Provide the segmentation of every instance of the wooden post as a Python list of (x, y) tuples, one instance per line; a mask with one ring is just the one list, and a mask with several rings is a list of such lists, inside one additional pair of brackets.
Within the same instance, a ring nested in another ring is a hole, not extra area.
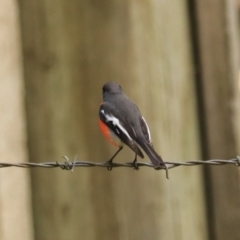
[[(24, 0), (20, 2), (22, 17), (28, 120), (30, 156), (35, 162), (60, 161), (60, 155), (66, 155), (73, 157), (77, 153), (80, 160), (105, 161), (117, 150), (110, 147), (98, 129), (98, 110), (101, 99), (101, 87), (106, 81), (113, 80), (119, 82), (130, 97), (138, 104), (149, 124), (153, 136), (154, 146), (164, 159), (179, 160), (199, 159), (200, 153), (197, 116), (187, 6), (183, 1), (129, 1), (125, 0), (103, 1), (88, 1), (47, 0), (37, 1)], [(36, 239), (138, 239), (207, 240), (205, 210), (201, 167), (176, 169), (170, 171), (170, 180), (166, 180), (164, 172), (151, 169), (142, 169), (138, 171), (121, 168), (108, 172), (104, 169), (75, 169), (74, 174), (58, 170), (32, 170), (33, 188), (33, 201), (36, 231)], [(133, 161), (134, 154), (126, 148), (116, 161)]]
[[(201, 85), (203, 110), (200, 115), (203, 123), (203, 144), (205, 151), (205, 158), (210, 159), (226, 159), (235, 158), (240, 151), (240, 136), (239, 125), (240, 119), (239, 115), (240, 103), (239, 99), (240, 94), (238, 73), (239, 71), (239, 50), (238, 31), (236, 2), (224, 0), (219, 1), (213, 0), (195, 0), (198, 26), (194, 26), (198, 29), (198, 40), (199, 44), (198, 49), (200, 66), (199, 64)], [(212, 167), (207, 172), (206, 184), (208, 191), (208, 209), (210, 229), (210, 239), (215, 239), (219, 240), (228, 239), (236, 240), (240, 238), (239, 224), (240, 216), (239, 201), (240, 203), (239, 178), (239, 171), (236, 167), (230, 166), (220, 168)]]
[[(18, 18), (19, 14), (16, 1), (6, 0), (0, 0), (0, 57), (1, 61), (0, 68), (0, 111), (1, 115), (0, 122), (0, 162), (13, 163), (24, 162), (28, 161), (26, 129), (24, 102), (23, 69), (21, 52), (20, 27)], [(29, 171), (23, 169), (11, 168), (0, 168), (0, 239), (5, 240), (20, 239), (29, 240), (33, 239), (33, 232), (30, 187)]]

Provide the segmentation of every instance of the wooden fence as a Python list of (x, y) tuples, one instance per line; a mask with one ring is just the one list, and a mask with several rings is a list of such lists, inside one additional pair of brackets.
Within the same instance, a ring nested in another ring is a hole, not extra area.
[[(1, 112), (0, 127), (0, 144), (1, 162), (37, 162), (60, 161), (63, 154), (72, 158), (77, 154), (79, 160), (106, 161), (116, 149), (108, 145), (100, 132), (98, 125), (98, 108), (101, 101), (101, 87), (106, 81), (113, 80), (119, 82), (125, 91), (139, 106), (150, 127), (155, 148), (165, 160), (183, 161), (214, 158), (225, 159), (235, 158), (240, 151), (240, 123), (239, 31), (237, 2), (225, 0), (164, 1), (151, 0), (147, 1), (107, 0), (100, 1), (78, 0), (22, 0), (18, 2), (10, 0), (0, 0), (0, 108)], [(143, 240), (149, 239), (188, 240), (240, 240), (238, 225), (240, 217), (239, 169), (233, 166), (213, 167), (204, 166), (170, 169), (170, 180), (166, 180), (164, 172), (145, 168), (135, 171), (128, 168), (119, 168), (109, 172), (105, 169), (79, 168), (72, 173), (55, 169), (34, 169), (30, 171), (12, 168), (0, 170), (0, 239), (50, 240), (75, 239), (104, 239)], [(126, 146), (116, 161), (123, 162), (133, 160), (133, 154)]]

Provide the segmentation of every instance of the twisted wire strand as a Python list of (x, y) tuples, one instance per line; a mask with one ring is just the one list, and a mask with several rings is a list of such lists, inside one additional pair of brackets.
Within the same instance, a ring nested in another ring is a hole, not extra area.
[[(73, 162), (69, 161), (68, 157), (64, 156), (65, 162), (61, 163), (62, 162), (48, 162), (36, 163), (32, 162), (16, 163), (6, 163), (0, 162), (0, 168), (12, 167), (27, 168), (55, 168), (59, 167), (64, 170), (71, 170), (73, 171), (75, 167), (103, 167), (108, 168), (127, 167), (134, 168), (134, 166), (132, 162), (121, 163), (115, 162), (114, 161), (111, 165), (109, 162), (101, 162), (81, 161), (77, 161), (77, 157), (72, 161)], [(240, 167), (240, 156), (237, 156), (236, 158), (228, 160), (215, 159), (202, 161), (202, 160), (182, 162), (168, 161), (165, 162), (169, 169), (182, 166), (188, 166), (211, 165), (215, 166), (230, 165), (228, 164), (234, 165)], [(148, 167), (153, 168), (155, 167), (151, 164), (153, 163), (138, 162), (137, 165), (139, 167)], [(165, 170), (163, 167), (161, 170)]]

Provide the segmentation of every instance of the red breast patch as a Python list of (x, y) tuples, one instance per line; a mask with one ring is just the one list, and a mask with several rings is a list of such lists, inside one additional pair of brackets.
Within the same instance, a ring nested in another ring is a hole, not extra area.
[(110, 143), (117, 147), (121, 146), (120, 145), (117, 141), (114, 141), (113, 134), (111, 131), (104, 122), (99, 119), (99, 122), (100, 128), (104, 135), (108, 140)]

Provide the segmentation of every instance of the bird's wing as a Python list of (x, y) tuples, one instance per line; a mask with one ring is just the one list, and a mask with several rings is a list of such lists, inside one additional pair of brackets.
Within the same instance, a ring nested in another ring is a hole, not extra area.
[(146, 140), (152, 145), (151, 134), (148, 126), (146, 121), (143, 116), (140, 118), (140, 124), (141, 128)]
[(114, 109), (111, 104), (105, 102), (100, 106), (99, 115), (100, 119), (114, 132), (116, 136), (118, 136), (121, 140), (123, 142), (127, 145), (139, 156), (143, 158), (144, 156), (135, 141), (136, 135), (134, 130), (131, 126), (131, 125), (124, 121), (123, 117), (119, 114), (118, 113), (117, 109)]

